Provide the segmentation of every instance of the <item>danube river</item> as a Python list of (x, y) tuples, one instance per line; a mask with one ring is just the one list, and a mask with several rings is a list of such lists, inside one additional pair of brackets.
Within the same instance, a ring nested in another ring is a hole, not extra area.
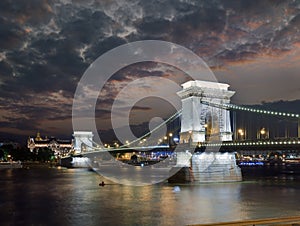
[(110, 183), (94, 172), (83, 169), (71, 169), (44, 168), (40, 169), (0, 169), (0, 218), (1, 225), (128, 225), (179, 225), (233, 221), (251, 219), (292, 216), (297, 216), (300, 212), (299, 198), (300, 190), (300, 178), (286, 174), (275, 175), (257, 174), (252, 170), (247, 171), (243, 182), (193, 185), (180, 185), (180, 192), (172, 192), (175, 185), (166, 183), (149, 186), (138, 187), (115, 184), (108, 184), (103, 187), (98, 185), (103, 179), (106, 183)]

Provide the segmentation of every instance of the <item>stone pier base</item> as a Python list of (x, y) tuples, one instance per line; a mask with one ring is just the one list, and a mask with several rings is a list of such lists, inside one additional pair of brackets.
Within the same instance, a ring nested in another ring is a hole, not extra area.
[(235, 153), (226, 153), (212, 152), (210, 153), (204, 152), (202, 153), (197, 153), (193, 155), (191, 160), (191, 164), (194, 180), (196, 182), (202, 183), (213, 182), (228, 182), (241, 181), (242, 177), (241, 170), (236, 164)]
[(173, 167), (170, 172), (170, 176), (171, 175), (168, 180), (169, 183), (189, 183), (193, 181), (193, 175), (190, 167)]
[(237, 166), (235, 157), (235, 153), (226, 153), (212, 152), (208, 153), (204, 152), (202, 153), (194, 153), (191, 157), (188, 165), (186, 160), (187, 154), (185, 153), (176, 157), (178, 157), (177, 161), (181, 163), (185, 163), (184, 166), (179, 164), (171, 169), (170, 174), (171, 175), (168, 181), (171, 183), (187, 183), (191, 182), (196, 183), (210, 183), (227, 182), (231, 182), (242, 181), (241, 169)]

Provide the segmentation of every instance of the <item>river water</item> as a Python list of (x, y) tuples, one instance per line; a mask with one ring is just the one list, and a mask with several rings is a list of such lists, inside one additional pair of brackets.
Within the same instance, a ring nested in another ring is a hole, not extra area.
[[(267, 175), (260, 173), (256, 175), (252, 170), (245, 172), (244, 182), (191, 185), (179, 185), (181, 191), (173, 192), (175, 184), (161, 183), (156, 185), (135, 187), (116, 184), (110, 184), (107, 180), (96, 173), (85, 169), (75, 169), (44, 168), (40, 169), (0, 169), (0, 225), (179, 225), (220, 222), (276, 217), (293, 216), (300, 215), (299, 195), (300, 191), (300, 179), (292, 175)], [(98, 184), (103, 180), (108, 184), (103, 187)]]

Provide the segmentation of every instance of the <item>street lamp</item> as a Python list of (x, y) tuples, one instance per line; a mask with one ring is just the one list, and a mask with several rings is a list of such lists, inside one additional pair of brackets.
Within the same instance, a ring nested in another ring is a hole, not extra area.
[(238, 133), (240, 140), (244, 139), (245, 137), (244, 138), (245, 134), (245, 133), (243, 129), (238, 129)]
[(264, 139), (268, 138), (269, 134), (267, 130), (264, 128), (263, 127), (260, 131), (260, 139)]

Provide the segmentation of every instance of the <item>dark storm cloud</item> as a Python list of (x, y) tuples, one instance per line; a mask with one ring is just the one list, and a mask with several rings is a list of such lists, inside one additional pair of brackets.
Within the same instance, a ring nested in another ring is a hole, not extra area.
[[(16, 115), (4, 118), (4, 123), (11, 122), (28, 126), (24, 120), (17, 122), (13, 119), (25, 115), (29, 118), (50, 119), (66, 119), (70, 114), (61, 109), (68, 108), (67, 112), (71, 109), (73, 95), (79, 80), (88, 66), (102, 54), (127, 42), (148, 39), (156, 39), (174, 42), (189, 48), (200, 56), (212, 67), (222, 67), (232, 63), (255, 58), (260, 55), (278, 55), (290, 51), (295, 43), (300, 42), (300, 1), (255, 1), (251, 0), (237, 1), (233, 0), (223, 1), (219, 0), (205, 1), (192, 0), (188, 1), (174, 0), (135, 0), (131, 1), (65, 0), (1, 0), (0, 5), (0, 91), (2, 111), (5, 112), (5, 100), (15, 104), (11, 104), (8, 110), (12, 112), (15, 108)], [(137, 67), (129, 67), (116, 73), (105, 89), (106, 93), (102, 98), (102, 104), (106, 107), (112, 104), (114, 98), (123, 86), (122, 82), (129, 82), (138, 77), (151, 76), (164, 76), (166, 72), (159, 64), (149, 64)], [(107, 109), (97, 110), (97, 114), (108, 115)]]
[(4, 76), (6, 77), (11, 75), (12, 73), (12, 69), (10, 65), (6, 62), (4, 61), (0, 61), (0, 73), (1, 77)]
[(159, 71), (160, 65), (160, 63), (154, 62), (139, 62), (141, 63), (132, 64), (128, 66), (123, 68), (117, 72), (112, 76), (111, 80), (118, 81), (125, 81), (123, 80), (131, 81), (137, 77), (157, 76), (162, 76), (164, 72), (160, 70)]
[(87, 61), (91, 62), (96, 59), (103, 54), (108, 51), (114, 48), (126, 43), (126, 42), (123, 38), (117, 37), (109, 37), (102, 40), (98, 40), (93, 43), (91, 47), (89, 52), (86, 55), (86, 57)]
[(250, 59), (262, 53), (268, 52), (269, 54), (283, 52), (290, 48), (294, 41), (299, 41), (298, 31), (296, 22), (299, 12), (299, 2), (285, 1), (192, 1), (185, 2), (176, 1), (160, 3), (160, 1), (148, 1), (143, 5), (146, 17), (136, 22), (137, 29), (139, 37), (145, 39), (162, 39), (181, 44), (195, 51), (202, 57), (207, 60), (210, 66), (215, 66), (217, 60), (219, 64), (233, 61), (237, 61), (245, 59)]
[(13, 23), (10, 21), (8, 21), (2, 17), (0, 17), (0, 25), (1, 23), (0, 32), (0, 47), (2, 50), (6, 50), (13, 49), (21, 47), (25, 33), (23, 29), (17, 24)]
[(2, 0), (0, 3), (0, 9), (1, 15), (2, 17), (17, 21), (21, 23), (27, 23), (35, 25), (38, 24), (46, 22), (51, 18), (52, 13), (52, 9), (51, 4), (54, 2), (51, 0), (28, 0), (30, 1), (17, 0), (11, 1), (13, 0)]

